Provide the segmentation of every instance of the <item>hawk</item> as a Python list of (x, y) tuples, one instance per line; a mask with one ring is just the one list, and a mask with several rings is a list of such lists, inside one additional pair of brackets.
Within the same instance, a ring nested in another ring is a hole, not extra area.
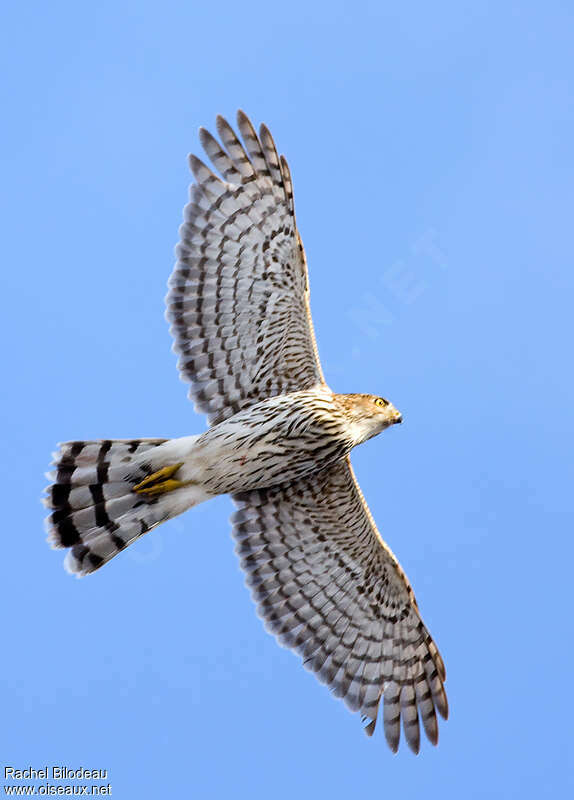
[(378, 531), (355, 478), (348, 455), (352, 448), (402, 420), (399, 412), (384, 398), (367, 394), (336, 394), (327, 386), (321, 370), (310, 313), (308, 276), (304, 249), (296, 226), (291, 173), (265, 124), (257, 134), (248, 117), (239, 110), (237, 123), (242, 142), (224, 117), (216, 118), (221, 143), (202, 127), (199, 140), (219, 175), (192, 154), (189, 161), (194, 176), (166, 301), (181, 377), (190, 383), (196, 410), (207, 414), (210, 428), (200, 435), (171, 439), (75, 441), (59, 445), (44, 502), (52, 510), (47, 519), (50, 543), (57, 548), (69, 548), (65, 566), (79, 577), (95, 571), (143, 534), (198, 503), (228, 492), (238, 508), (231, 518), (237, 551), (260, 615), (280, 643), (296, 651), (309, 669), (354, 711), (360, 711), (369, 736), (374, 731), (381, 700), (385, 738), (393, 751), (398, 750), (401, 728), (413, 752), (420, 750), (420, 722), (430, 742), (438, 742), (437, 713), (447, 719), (444, 661), (423, 622), (409, 580)]

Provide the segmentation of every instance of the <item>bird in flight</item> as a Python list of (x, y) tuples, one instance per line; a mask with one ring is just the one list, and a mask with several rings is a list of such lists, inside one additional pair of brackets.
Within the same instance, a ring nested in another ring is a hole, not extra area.
[(328, 387), (322, 374), (311, 320), (306, 258), (295, 220), (291, 172), (265, 124), (256, 132), (248, 117), (240, 110), (236, 119), (242, 141), (223, 117), (216, 118), (220, 142), (201, 127), (200, 142), (219, 176), (192, 154), (189, 161), (196, 182), (191, 185), (166, 302), (181, 377), (189, 383), (196, 410), (208, 415), (209, 427), (203, 434), (174, 439), (72, 441), (59, 445), (45, 497), (49, 540), (54, 548), (69, 548), (64, 566), (78, 577), (96, 571), (143, 534), (197, 504), (227, 492), (238, 508), (231, 518), (237, 553), (262, 619), (281, 644), (298, 652), (307, 668), (353, 711), (360, 711), (369, 736), (374, 732), (381, 699), (384, 733), (391, 749), (397, 752), (402, 728), (407, 743), (416, 754), (420, 746), (420, 722), (430, 742), (438, 743), (437, 713), (447, 719), (444, 663), (420, 615), (411, 585), (392, 552), (382, 539), (352, 471), (350, 449), (401, 421), (401, 415), (387, 399), (369, 394), (336, 394)]

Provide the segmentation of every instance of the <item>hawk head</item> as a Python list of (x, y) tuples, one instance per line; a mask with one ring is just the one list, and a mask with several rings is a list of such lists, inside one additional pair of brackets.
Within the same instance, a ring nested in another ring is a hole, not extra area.
[(348, 422), (351, 436), (355, 445), (373, 437), (389, 426), (402, 422), (402, 415), (387, 399), (378, 396), (367, 394), (347, 394), (336, 396), (338, 403)]

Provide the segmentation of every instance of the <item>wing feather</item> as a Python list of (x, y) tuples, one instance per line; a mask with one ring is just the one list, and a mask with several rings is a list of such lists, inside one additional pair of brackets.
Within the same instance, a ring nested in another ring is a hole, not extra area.
[(437, 713), (446, 718), (449, 712), (444, 689), (445, 671), (438, 650), (422, 621), (411, 586), (393, 554), (380, 537), (348, 461), (287, 485), (234, 495), (238, 509), (232, 518), (237, 551), (260, 615), (280, 643), (297, 651), (307, 667), (354, 711), (359, 711), (367, 723), (366, 732), (372, 735), (382, 698), (385, 737), (393, 752), (398, 749), (402, 724), (406, 742), (416, 754), (420, 746), (420, 722), (431, 744), (438, 741)]
[(216, 118), (221, 145), (207, 130), (200, 128), (199, 137), (206, 154), (222, 179), (195, 155), (190, 155), (190, 167), (197, 183), (192, 185), (176, 252), (178, 260), (170, 277), (166, 316), (170, 323), (181, 377), (191, 383), (190, 394), (198, 410), (206, 413), (212, 425), (263, 399), (324, 384), (311, 319), (305, 254), (295, 221), (291, 176), (285, 158), (279, 157), (269, 130), (263, 125), (259, 137), (246, 115), (239, 111), (238, 125), (245, 147), (224, 117)]

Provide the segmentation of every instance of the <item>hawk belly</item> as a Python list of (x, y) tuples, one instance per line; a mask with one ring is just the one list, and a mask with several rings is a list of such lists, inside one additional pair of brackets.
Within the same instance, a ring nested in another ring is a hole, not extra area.
[(185, 464), (180, 471), (181, 480), (196, 482), (210, 494), (233, 493), (283, 484), (324, 468), (347, 455), (353, 444), (346, 432), (344, 422), (332, 400), (332, 393), (322, 390), (297, 392), (262, 401), (214, 426), (194, 441)]

